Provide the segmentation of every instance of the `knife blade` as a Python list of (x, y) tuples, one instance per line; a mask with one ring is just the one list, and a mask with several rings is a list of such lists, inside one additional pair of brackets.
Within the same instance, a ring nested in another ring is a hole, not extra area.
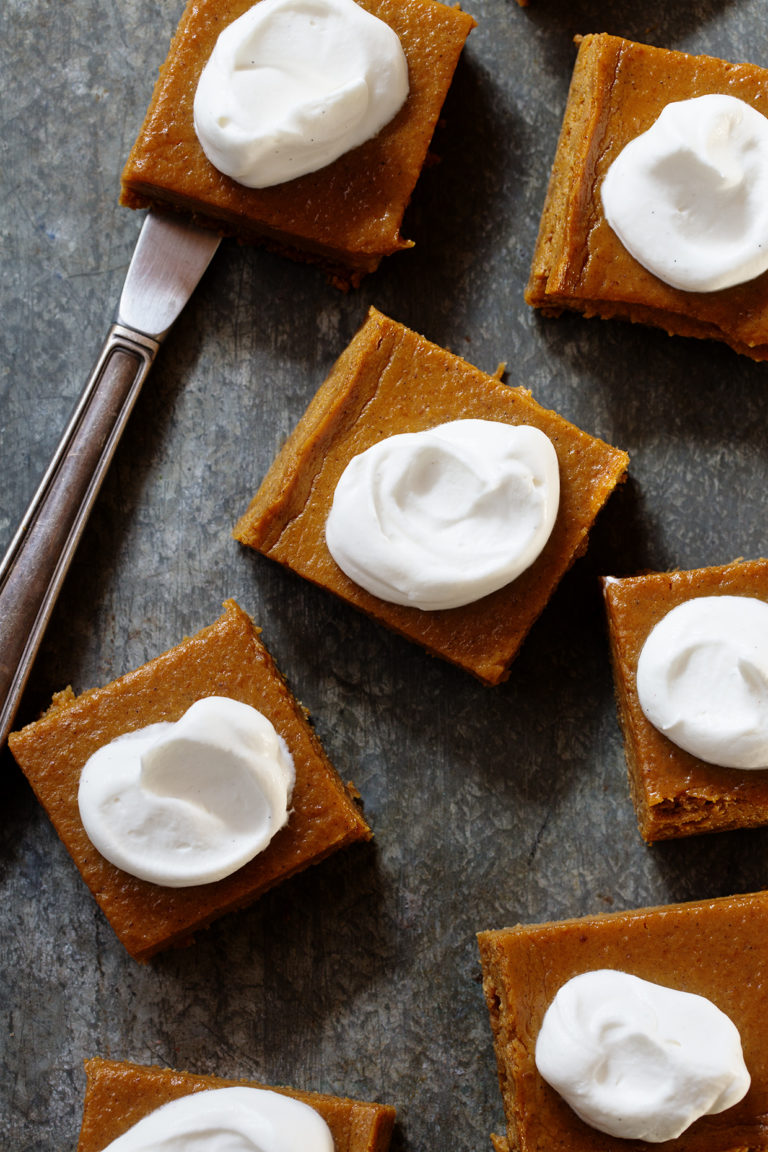
[(198, 284), (220, 242), (220, 236), (183, 219), (151, 211), (146, 215), (128, 270), (115, 317), (95, 365), (42, 480), (0, 564), (0, 746), (5, 743), (52, 610), (102, 482), (140, 390), (162, 342)]

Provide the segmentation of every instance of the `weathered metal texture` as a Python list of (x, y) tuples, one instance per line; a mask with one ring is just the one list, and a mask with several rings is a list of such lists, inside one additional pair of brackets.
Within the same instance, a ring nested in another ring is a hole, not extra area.
[[(342, 854), (212, 927), (194, 946), (139, 967), (123, 952), (7, 752), (0, 777), (0, 1003), (0, 1145), (21, 1152), (75, 1147), (83, 1092), (82, 1059), (97, 1054), (382, 1099), (400, 1110), (395, 1150), (482, 1149), (502, 1119), (490, 1033), (480, 987), (474, 932), (504, 924), (761, 888), (768, 884), (767, 831), (726, 834), (647, 849), (636, 832), (615, 711), (597, 576), (766, 554), (764, 494), (768, 488), (768, 380), (765, 369), (720, 347), (625, 324), (535, 317), (521, 298), (574, 57), (573, 34), (605, 30), (667, 46), (768, 65), (768, 33), (762, 0), (654, 5), (633, 0), (536, 0), (525, 10), (509, 0), (465, 0), (477, 19), (434, 143), (442, 163), (424, 171), (406, 221), (416, 248), (390, 259), (356, 291), (340, 295), (316, 270), (226, 243), (163, 349), (130, 421), (60, 598), (24, 703), (27, 718), (59, 687), (102, 684), (214, 619), (225, 596), (234, 596), (250, 611), (344, 777), (356, 780), (376, 835), (374, 845)], [(492, 373), (499, 361), (541, 402), (631, 453), (631, 479), (604, 511), (590, 545), (532, 631), (506, 685), (488, 690), (235, 543), (229, 533), (268, 464), (371, 304)], [(0, 8), (0, 225), (3, 253), (0, 269), (0, 548), (10, 539), (95, 356), (138, 232), (139, 217), (117, 206), (119, 176), (180, 10), (180, 1), (8, 0)]]

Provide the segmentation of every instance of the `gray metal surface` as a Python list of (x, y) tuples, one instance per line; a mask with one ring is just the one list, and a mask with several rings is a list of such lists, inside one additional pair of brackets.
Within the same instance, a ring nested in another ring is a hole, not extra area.
[[(763, 0), (709, 0), (671, 5), (638, 0), (536, 0), (524, 11), (510, 0), (465, 0), (480, 24), (470, 38), (434, 144), (443, 161), (423, 174), (406, 222), (416, 248), (391, 259), (356, 292), (341, 296), (315, 270), (226, 243), (162, 350), (128, 426), (59, 600), (23, 706), (28, 717), (67, 682), (79, 690), (108, 681), (214, 619), (225, 596), (235, 596), (252, 615), (344, 777), (356, 780), (376, 835), (374, 845), (339, 855), (212, 927), (194, 946), (139, 967), (123, 952), (7, 752), (0, 777), (0, 1003), (0, 1147), (26, 1152), (76, 1146), (83, 1089), (82, 1059), (96, 1054), (382, 1099), (398, 1106), (395, 1152), (484, 1149), (502, 1114), (473, 935), (485, 927), (762, 888), (768, 881), (768, 833), (760, 829), (645, 848), (636, 831), (613, 702), (597, 575), (700, 565), (766, 553), (764, 495), (768, 485), (768, 370), (719, 347), (618, 323), (537, 318), (521, 298), (574, 54), (573, 33), (604, 30), (676, 48), (768, 64), (768, 27)], [(507, 684), (488, 690), (231, 541), (230, 531), (278, 448), (371, 304), (490, 371), (506, 359), (511, 383), (529, 386), (538, 400), (631, 453), (631, 478), (601, 516), (588, 553), (569, 574), (529, 637)], [(7, 0), (0, 8), (0, 317), (0, 550), (6, 545), (41, 475), (95, 355), (121, 285), (141, 219), (117, 205), (119, 171), (140, 123), (181, 1)]]

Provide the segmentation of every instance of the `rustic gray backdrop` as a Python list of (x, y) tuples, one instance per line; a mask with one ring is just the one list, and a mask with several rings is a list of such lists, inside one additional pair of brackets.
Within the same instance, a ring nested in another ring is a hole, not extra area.
[[(342, 296), (314, 270), (230, 242), (224, 245), (164, 349), (138, 403), (59, 602), (23, 707), (29, 719), (56, 688), (106, 683), (214, 619), (230, 595), (252, 614), (343, 776), (356, 780), (377, 837), (277, 889), (249, 911), (219, 921), (192, 946), (139, 967), (123, 952), (9, 755), (2, 754), (0, 842), (0, 1145), (21, 1152), (75, 1148), (83, 1099), (82, 1059), (95, 1054), (384, 1100), (399, 1109), (394, 1152), (485, 1149), (502, 1113), (473, 934), (483, 928), (762, 888), (768, 881), (767, 832), (742, 832), (646, 848), (636, 832), (615, 713), (597, 576), (650, 568), (689, 567), (766, 554), (768, 370), (725, 349), (619, 323), (540, 319), (526, 308), (522, 295), (579, 32), (608, 31), (670, 47), (768, 65), (768, 27), (763, 0), (650, 3), (646, 0), (536, 0), (524, 10), (511, 0), (465, 0), (479, 24), (471, 36), (434, 143), (442, 162), (424, 171), (405, 224), (417, 247), (391, 259), (357, 291)], [(528, 386), (539, 401), (631, 453), (631, 477), (598, 521), (589, 552), (565, 579), (502, 687), (487, 689), (233, 542), (230, 531), (281, 443), (371, 304), (489, 371), (505, 359), (510, 383)], [(181, 0), (6, 0), (0, 8), (0, 340), (0, 546), (6, 543), (46, 463), (112, 316), (141, 218), (117, 205), (119, 176), (181, 9)]]

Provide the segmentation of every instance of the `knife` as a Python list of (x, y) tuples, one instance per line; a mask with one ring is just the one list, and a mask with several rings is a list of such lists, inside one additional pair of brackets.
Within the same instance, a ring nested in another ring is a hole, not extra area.
[(0, 565), (0, 747), (5, 742), (52, 610), (103, 479), (144, 380), (164, 338), (197, 285), (218, 246), (221, 237), (186, 220), (150, 211), (145, 218), (129, 267), (115, 318), (94, 368), (44, 476)]

